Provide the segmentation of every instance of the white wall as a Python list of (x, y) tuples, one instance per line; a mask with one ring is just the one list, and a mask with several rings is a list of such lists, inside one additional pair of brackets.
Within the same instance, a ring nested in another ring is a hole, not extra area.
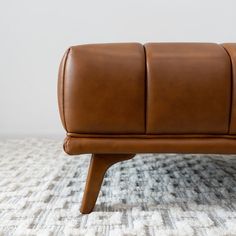
[(137, 0), (119, 0), (115, 1), (109, 0), (83, 0), (64, 1), (56, 0), (0, 0), (0, 136), (54, 135), (63, 136), (64, 132), (62, 128), (58, 113), (56, 91), (58, 65), (61, 57), (66, 48), (71, 45), (87, 43), (136, 41), (140, 42), (155, 41), (199, 41), (222, 42), (236, 42), (236, 0), (155, 0), (151, 1)]

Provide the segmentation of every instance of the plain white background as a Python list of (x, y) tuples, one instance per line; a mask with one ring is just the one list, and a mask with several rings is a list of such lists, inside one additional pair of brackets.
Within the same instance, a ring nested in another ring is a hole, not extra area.
[(53, 136), (62, 137), (64, 133), (59, 117), (57, 105), (57, 95), (56, 91), (58, 66), (63, 53), (71, 45), (87, 43), (114, 42), (130, 42), (134, 41), (143, 43), (151, 41), (159, 42), (170, 41), (223, 42), (236, 42), (236, 0), (157, 0), (153, 1), (129, 0), (112, 1), (112, 0), (87, 1), (75, 0), (71, 1), (49, 0), (36, 1), (32, 0), (5, 0), (0, 0), (0, 137), (31, 136)]

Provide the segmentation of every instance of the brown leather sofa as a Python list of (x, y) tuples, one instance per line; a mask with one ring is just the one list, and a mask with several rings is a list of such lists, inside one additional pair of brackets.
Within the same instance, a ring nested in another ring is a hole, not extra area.
[(150, 43), (143, 45), (136, 43), (120, 43), (116, 44), (94, 44), (69, 47), (62, 60), (59, 71), (58, 90), (59, 109), (62, 122), (67, 134), (64, 144), (64, 149), (67, 154), (74, 155), (88, 153), (92, 154), (86, 185), (81, 208), (82, 214), (91, 212), (95, 204), (106, 170), (114, 163), (132, 158), (137, 153), (207, 153), (230, 154), (236, 153), (236, 44), (190, 43)]

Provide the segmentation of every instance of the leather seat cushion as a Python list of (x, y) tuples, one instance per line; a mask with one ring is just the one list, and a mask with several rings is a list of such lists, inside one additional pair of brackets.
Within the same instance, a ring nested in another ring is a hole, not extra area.
[(146, 130), (147, 134), (206, 134), (213, 133), (224, 134), (228, 133), (231, 101), (231, 64), (230, 59), (227, 53), (221, 45), (206, 43), (150, 43), (145, 45), (147, 66), (147, 128)]

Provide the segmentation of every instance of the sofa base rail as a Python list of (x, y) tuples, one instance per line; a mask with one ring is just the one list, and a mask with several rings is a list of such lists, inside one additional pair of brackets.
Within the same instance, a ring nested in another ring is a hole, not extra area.
[(201, 154), (236, 154), (236, 139), (225, 138), (219, 137), (213, 137), (209, 138), (205, 137), (199, 137), (167, 138), (154, 138), (150, 139), (144, 138), (99, 138), (89, 137), (85, 138), (79, 137), (73, 137), (67, 136), (64, 142), (64, 148), (65, 152), (71, 155), (75, 155), (88, 153), (105, 154), (115, 153), (119, 154), (128, 153), (126, 154), (133, 153), (192, 153)]

